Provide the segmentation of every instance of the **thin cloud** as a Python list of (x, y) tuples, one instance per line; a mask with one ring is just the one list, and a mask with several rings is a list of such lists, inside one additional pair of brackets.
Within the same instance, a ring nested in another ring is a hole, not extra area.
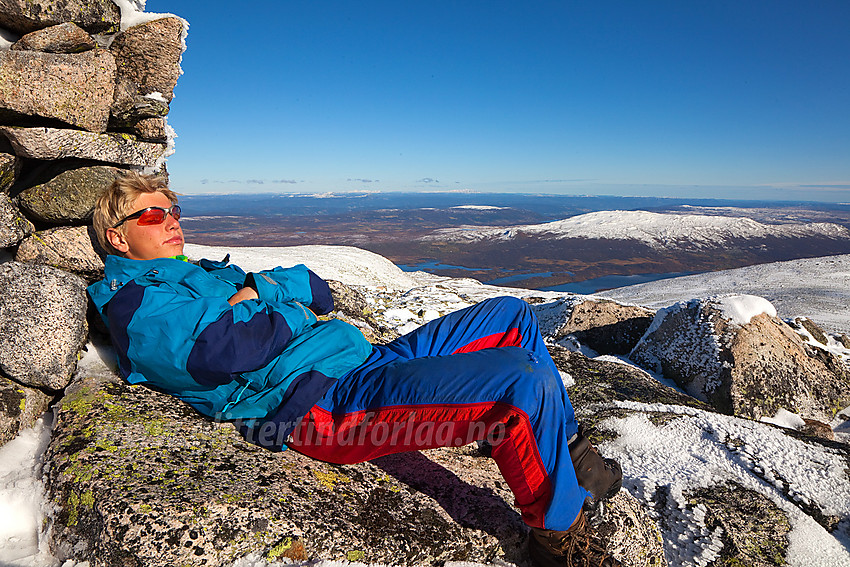
[(535, 180), (529, 182), (531, 183), (575, 183), (592, 182), (597, 180), (595, 179), (543, 179), (539, 180)]
[(275, 179), (271, 180), (259, 179), (247, 179), (243, 180), (231, 179), (227, 180), (215, 179), (209, 179), (205, 178), (200, 180), (200, 185), (215, 184), (245, 184), (254, 185), (275, 184), (294, 184), (301, 183), (301, 181), (290, 179)]
[(418, 183), (439, 183), (439, 180), (433, 178), (427, 177), (415, 181)]
[(805, 188), (833, 189), (842, 190), (850, 189), (850, 184), (823, 184), (817, 185), (813, 184), (811, 185), (801, 185), (798, 187)]
[(351, 182), (372, 183), (379, 182), (380, 180), (375, 179), (377, 180), (358, 178), (348, 178), (347, 181)]

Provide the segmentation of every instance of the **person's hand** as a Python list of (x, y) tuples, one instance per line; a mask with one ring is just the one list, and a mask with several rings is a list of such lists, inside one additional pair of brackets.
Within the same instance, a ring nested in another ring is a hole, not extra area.
[(228, 303), (232, 306), (242, 301), (249, 299), (258, 299), (258, 294), (256, 290), (249, 286), (245, 286), (238, 291), (232, 296), (228, 299)]

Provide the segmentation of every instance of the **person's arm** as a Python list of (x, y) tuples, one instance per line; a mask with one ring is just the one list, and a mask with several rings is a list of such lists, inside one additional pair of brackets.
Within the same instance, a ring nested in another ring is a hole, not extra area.
[(232, 381), (241, 373), (262, 368), (282, 353), (291, 338), (316, 322), (316, 316), (297, 302), (271, 303), (244, 298), (233, 305), (224, 297), (194, 297), (177, 293), (172, 287), (165, 285), (141, 286), (131, 282), (123, 287), (109, 303), (107, 310), (113, 341), (119, 353), (119, 361), (126, 378), (131, 371), (139, 372), (147, 380), (168, 390), (170, 377), (188, 373), (197, 384), (208, 387)]
[(252, 287), (247, 285), (243, 287), (227, 300), (230, 305), (233, 306), (238, 303), (245, 300), (254, 299), (259, 299), (257, 291)]
[(244, 285), (252, 287), (257, 291), (259, 299), (277, 302), (296, 301), (306, 306), (314, 312), (321, 315), (326, 314), (333, 310), (334, 304), (330, 289), (327, 283), (304, 265), (300, 264), (290, 268), (277, 268), (247, 274)]

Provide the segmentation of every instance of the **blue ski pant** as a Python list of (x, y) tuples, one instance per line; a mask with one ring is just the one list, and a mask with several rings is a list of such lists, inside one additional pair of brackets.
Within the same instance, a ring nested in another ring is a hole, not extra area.
[(492, 298), (432, 321), (386, 345), (376, 345), (367, 361), (338, 380), (304, 417), (287, 443), (290, 448), (316, 459), (339, 464), (351, 464), (393, 453), (445, 446), (459, 446), (485, 439), (492, 444), (492, 455), (514, 496), (525, 522), (532, 527), (566, 531), (574, 522), (588, 493), (578, 485), (568, 448), (568, 441), (578, 430), (574, 412), (557, 370), (540, 335), (536, 318), (525, 301), (509, 297)]

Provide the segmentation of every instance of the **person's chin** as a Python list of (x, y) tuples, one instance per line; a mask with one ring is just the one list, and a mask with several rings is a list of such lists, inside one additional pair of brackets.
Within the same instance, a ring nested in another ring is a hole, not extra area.
[(167, 243), (167, 247), (166, 247), (169, 252), (168, 256), (175, 256), (183, 254), (184, 243), (181, 239), (181, 241), (174, 243)]

